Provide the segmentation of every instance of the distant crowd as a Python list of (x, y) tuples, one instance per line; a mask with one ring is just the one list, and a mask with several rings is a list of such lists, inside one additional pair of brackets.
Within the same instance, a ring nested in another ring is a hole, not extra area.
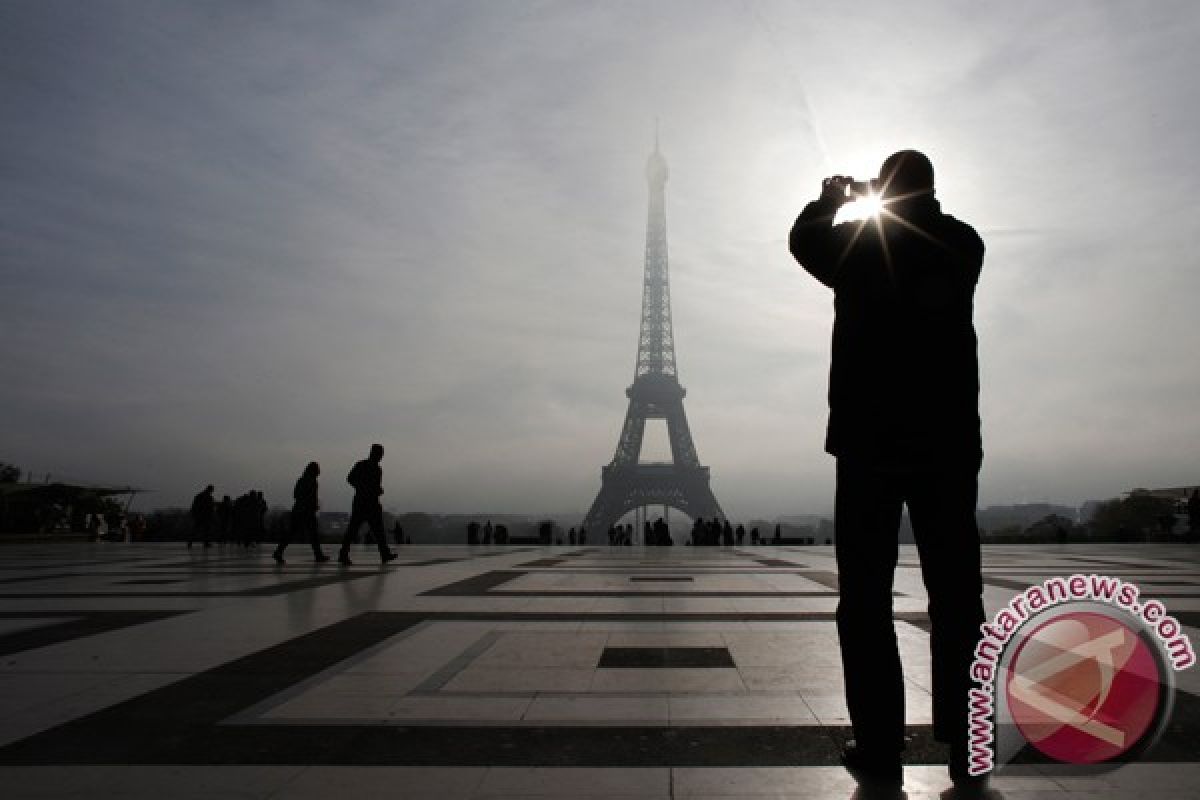
[(128, 515), (115, 507), (104, 512), (93, 512), (85, 515), (84, 525), (89, 541), (131, 541), (143, 537), (147, 528), (145, 517), (140, 514)]
[[(731, 522), (714, 517), (711, 521), (697, 517), (687, 539), (682, 543), (686, 546), (742, 546), (748, 533), (743, 524), (733, 526)], [(645, 521), (641, 541), (637, 541), (634, 524), (621, 524), (610, 526), (607, 532), (607, 545), (612, 546), (631, 546), (635, 544), (650, 546), (673, 546), (675, 541), (671, 534), (669, 525), (662, 516), (654, 522)], [(547, 545), (587, 545), (588, 533), (585, 527), (571, 527), (564, 536), (550, 521), (540, 524), (537, 537), (521, 539), (520, 544), (529, 543)], [(465, 542), (469, 545), (504, 545), (512, 542), (506, 526), (502, 524), (495, 525), (489, 520), (481, 526), (476, 520), (467, 524)], [(751, 528), (749, 535), (751, 545), (780, 544), (786, 543), (781, 534), (781, 526), (776, 524), (772, 538), (761, 536), (758, 527)], [(808, 539), (805, 543), (814, 544), (816, 540)]]
[(234, 500), (227, 494), (219, 501), (215, 501), (215, 486), (207, 485), (193, 500), (190, 511), (192, 522), (186, 545), (191, 548), (195, 540), (200, 539), (205, 547), (212, 546), (214, 538), (218, 543), (231, 543), (246, 548), (256, 547), (267, 535), (266, 518), (268, 508), (263, 492), (251, 489)]
[[(689, 537), (684, 542), (684, 546), (743, 546), (747, 533), (743, 524), (734, 525), (727, 519), (723, 520), (715, 517), (710, 520), (695, 518)], [(668, 523), (660, 516), (654, 523), (644, 522), (642, 543), (648, 546), (671, 546), (675, 544)], [(634, 545), (634, 525), (627, 524), (610, 527), (608, 533), (608, 544), (615, 546)], [(760, 535), (759, 528), (753, 527), (749, 532), (751, 545), (767, 544), (768, 539)], [(781, 526), (776, 524), (771, 542), (782, 544)]]

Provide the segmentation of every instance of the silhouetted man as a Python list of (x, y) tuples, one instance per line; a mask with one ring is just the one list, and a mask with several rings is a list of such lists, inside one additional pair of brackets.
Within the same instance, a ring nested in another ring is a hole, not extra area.
[(383, 529), (382, 508), (380, 498), (383, 493), (381, 463), (385, 450), (381, 444), (372, 444), (368, 459), (356, 462), (347, 477), (347, 482), (355, 489), (350, 520), (344, 534), (338, 558), (339, 563), (348, 566), (352, 564), (349, 555), (349, 549), (360, 526), (365, 522), (374, 537), (383, 565), (396, 558), (397, 554), (388, 549)]
[(1200, 537), (1200, 489), (1194, 489), (1189, 498), (1187, 504), (1187, 510), (1189, 522), (1189, 532), (1192, 537)]
[(293, 494), (294, 502), (290, 517), (289, 523), (284, 529), (283, 537), (279, 542), (272, 556), (280, 564), (284, 563), (283, 555), (290, 541), (300, 535), (305, 536), (311, 544), (314, 560), (318, 562), (328, 561), (329, 557), (323, 553), (320, 545), (317, 514), (319, 509), (318, 492), (318, 477), (321, 471), (317, 462), (309, 462), (295, 485)]
[(856, 741), (843, 755), (845, 765), (861, 781), (900, 782), (904, 726), (903, 680), (892, 617), (892, 590), (902, 505), (908, 506), (930, 604), (935, 739), (951, 744), (950, 776), (961, 789), (982, 787), (966, 774), (968, 668), (983, 619), (980, 544), (975, 519), (977, 476), (982, 458), (978, 397), (976, 338), (972, 320), (973, 294), (983, 261), (984, 244), (971, 227), (943, 213), (934, 195), (933, 165), (920, 152), (903, 150), (887, 158), (873, 187), (883, 197), (883, 210), (872, 219), (833, 225), (833, 217), (848, 198), (849, 178), (826, 178), (819, 199), (805, 207), (790, 234), (791, 253), (816, 279), (833, 290), (835, 311), (826, 450), (837, 458), (836, 543), (840, 598), (837, 615), (848, 706)]
[(211, 536), (215, 514), (214, 486), (209, 485), (194, 497), (190, 510), (190, 515), (193, 523), (186, 547), (191, 548), (194, 539), (200, 538), (206, 548), (211, 546)]

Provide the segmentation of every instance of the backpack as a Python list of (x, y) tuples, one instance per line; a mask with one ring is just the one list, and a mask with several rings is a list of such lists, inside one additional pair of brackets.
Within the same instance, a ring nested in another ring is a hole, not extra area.
[(356, 491), (360, 490), (360, 484), (362, 480), (362, 462), (360, 461), (355, 464), (347, 476), (347, 483), (353, 487)]

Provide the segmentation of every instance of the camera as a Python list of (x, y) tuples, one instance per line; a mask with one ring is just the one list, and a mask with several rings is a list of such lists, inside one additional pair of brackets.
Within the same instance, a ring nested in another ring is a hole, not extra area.
[(852, 200), (867, 196), (873, 192), (875, 181), (858, 181), (851, 179), (847, 184), (848, 194)]
[(840, 196), (841, 202), (860, 200), (878, 193), (878, 181), (874, 179), (865, 181), (858, 181), (851, 177), (838, 175), (827, 178), (825, 184), (827, 189)]

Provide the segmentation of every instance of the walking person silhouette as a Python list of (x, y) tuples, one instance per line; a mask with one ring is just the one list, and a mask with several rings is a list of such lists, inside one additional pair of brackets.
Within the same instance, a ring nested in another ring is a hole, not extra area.
[(901, 754), (904, 744), (904, 687), (892, 613), (892, 588), (898, 553), (897, 534), (903, 506), (907, 504), (929, 601), (935, 738), (950, 745), (949, 773), (961, 796), (983, 792), (987, 777), (967, 774), (968, 670), (983, 618), (980, 540), (975, 519), (978, 471), (982, 461), (978, 392), (977, 340), (973, 325), (973, 297), (984, 255), (984, 243), (970, 226), (942, 212), (935, 197), (933, 166), (925, 155), (908, 149), (889, 156), (869, 188), (880, 197), (882, 208), (870, 219), (832, 224), (841, 205), (868, 188), (840, 175), (825, 179), (819, 199), (805, 206), (790, 234), (790, 249), (799, 264), (833, 292), (835, 312), (826, 450), (836, 458), (836, 551), (840, 598), (836, 614), (854, 742), (843, 751), (843, 763), (861, 784), (901, 785)]
[(189, 513), (192, 521), (186, 546), (191, 549), (194, 539), (200, 538), (205, 548), (211, 547), (211, 537), (215, 515), (214, 485), (207, 485), (202, 491), (195, 495)]
[(273, 554), (274, 560), (281, 564), (285, 563), (283, 556), (289, 542), (299, 534), (304, 534), (310, 541), (315, 562), (326, 562), (330, 558), (322, 552), (319, 538), (317, 515), (319, 509), (318, 492), (318, 477), (321, 471), (317, 462), (309, 462), (295, 485), (293, 494), (294, 502), (288, 525), (284, 529), (283, 537), (279, 542)]
[(347, 566), (352, 565), (349, 555), (349, 549), (360, 526), (365, 522), (372, 534), (379, 551), (381, 563), (386, 564), (398, 556), (388, 549), (383, 529), (382, 508), (380, 498), (383, 493), (381, 463), (385, 450), (381, 444), (372, 444), (368, 459), (356, 462), (347, 477), (347, 482), (355, 489), (350, 520), (345, 530), (338, 557), (339, 563)]

